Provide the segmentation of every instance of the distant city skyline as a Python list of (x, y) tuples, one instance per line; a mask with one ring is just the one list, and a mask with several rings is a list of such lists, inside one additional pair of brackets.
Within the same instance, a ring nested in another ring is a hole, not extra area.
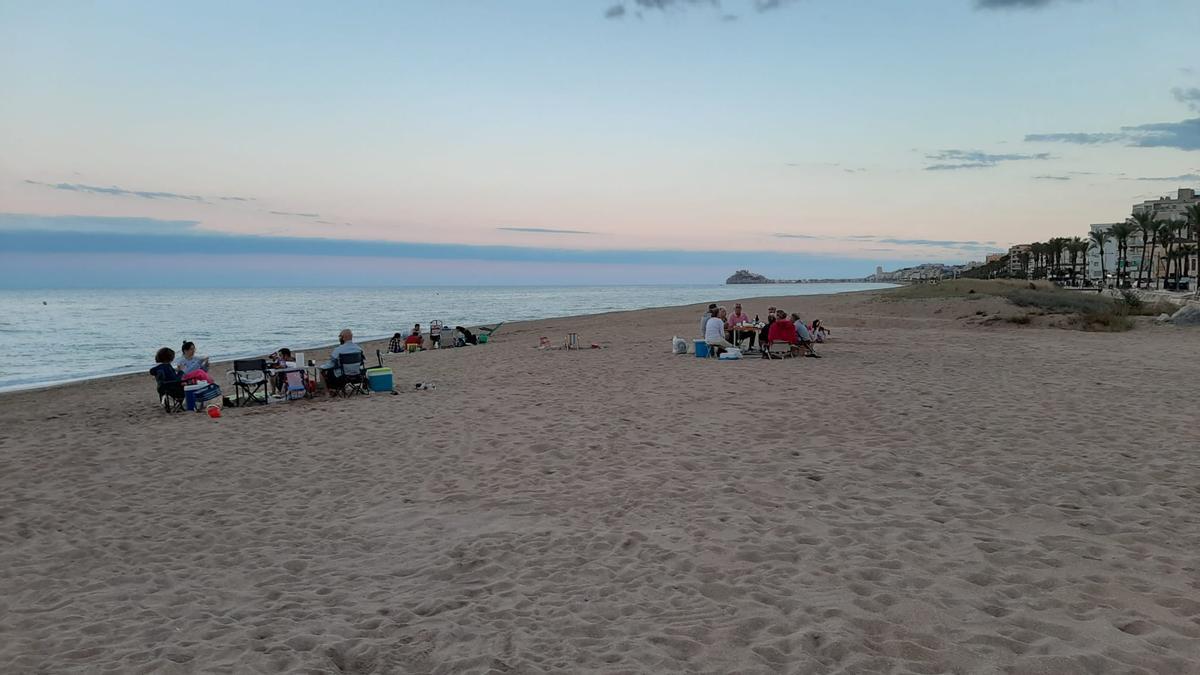
[(1200, 65), (1193, 33), (1200, 20), (1200, 3), (1182, 0), (946, 0), (936, 3), (811, 0), (534, 0), (506, 3), (42, 3), (0, 2), (0, 287), (162, 284), (180, 256), (230, 285), (302, 280), (309, 269), (320, 283), (409, 284), (454, 276), (486, 283), (718, 282), (740, 268), (779, 278), (864, 277), (881, 267), (978, 260), (1016, 244), (1123, 218), (1132, 203), (1200, 185)]

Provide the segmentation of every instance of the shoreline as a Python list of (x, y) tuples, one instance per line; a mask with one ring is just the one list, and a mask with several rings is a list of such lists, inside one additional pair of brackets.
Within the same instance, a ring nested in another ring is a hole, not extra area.
[[(704, 303), (507, 323), (487, 345), (389, 357), (398, 394), (306, 399), (228, 410), (220, 418), (162, 411), (148, 375), (125, 375), (60, 387), (4, 394), (0, 406), (0, 672), (294, 672), (1055, 672), (1189, 672), (1200, 659), (1196, 510), (1200, 509), (1200, 468), (1190, 444), (1194, 425), (1178, 395), (1200, 380), (1193, 329), (1143, 322), (1137, 334), (1090, 333), (983, 320), (1014, 309), (999, 296), (888, 298), (889, 291), (767, 298), (742, 301), (751, 317), (772, 304), (827, 324), (834, 332), (817, 359), (719, 361), (671, 354), (669, 338), (694, 336)], [(602, 349), (537, 349), (541, 336), (558, 345), (571, 332)], [(1136, 396), (1136, 405), (1098, 405), (1121, 397), (1114, 381)]]
[[(59, 380), (16, 384), (0, 386), (0, 401), (6, 395), (16, 393), (45, 390), (87, 382), (144, 374), (153, 366), (152, 352), (144, 368), (131, 368)], [(548, 316), (503, 323), (521, 323), (598, 316), (614, 313), (666, 309), (678, 307), (682, 305), (659, 305), (633, 309), (607, 310), (601, 312)], [(248, 351), (235, 354), (208, 355), (214, 365), (226, 365), (237, 359), (257, 358), (263, 355), (258, 351)], [(839, 295), (880, 292), (900, 286), (896, 284), (878, 283), (883, 288), (847, 291), (823, 294), (804, 294), (778, 297), (830, 297)], [(293, 352), (326, 352), (336, 346), (336, 341), (307, 347), (290, 347)], [(366, 338), (359, 343), (365, 345), (369, 343), (386, 343), (392, 338), (391, 334), (382, 336)], [(482, 325), (494, 325), (500, 321), (487, 321), (479, 324), (467, 325), (470, 329), (475, 330)], [(743, 303), (768, 296), (752, 296), (748, 298), (739, 298)], [(428, 335), (427, 325), (422, 335)], [(586, 288), (600, 288), (593, 286)]]

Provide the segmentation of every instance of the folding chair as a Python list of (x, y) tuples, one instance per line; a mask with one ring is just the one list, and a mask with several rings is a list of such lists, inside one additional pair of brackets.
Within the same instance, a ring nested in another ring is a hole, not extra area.
[(491, 327), (482, 326), (477, 329), (477, 339), (479, 344), (485, 344), (489, 341), (491, 337), (505, 322), (502, 321)]
[[(267, 388), (269, 382), (266, 359), (251, 359), (249, 360), (235, 360), (233, 370), (228, 372), (235, 389), (235, 406), (240, 407), (253, 404), (268, 404), (268, 393)], [(244, 392), (247, 400), (243, 403), (242, 396)]]
[(431, 320), (429, 323), (429, 334), (431, 346), (432, 349), (437, 349), (441, 347), (440, 342), (441, 335), (444, 325), (442, 321), (438, 320)]
[[(166, 413), (183, 412), (185, 396), (182, 380), (174, 369), (162, 369), (155, 367), (149, 371), (156, 379), (156, 388), (160, 404)], [(168, 370), (174, 377), (166, 374)]]
[(794, 356), (793, 345), (783, 341), (775, 340), (777, 341), (769, 341), (767, 347), (763, 352), (765, 358), (770, 359), (777, 359), (790, 358)]
[(339, 380), (342, 395), (347, 397), (353, 394), (369, 394), (369, 384), (366, 374), (366, 368), (364, 362), (364, 355), (360, 352), (342, 354), (338, 356), (338, 366), (342, 373)]

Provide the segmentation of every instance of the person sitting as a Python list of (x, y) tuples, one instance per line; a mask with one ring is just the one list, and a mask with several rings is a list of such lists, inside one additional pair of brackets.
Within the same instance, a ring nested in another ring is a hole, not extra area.
[[(272, 369), (281, 369), (288, 368), (294, 362), (291, 350), (287, 348), (282, 348), (267, 357), (268, 367)], [(286, 387), (287, 373), (276, 373), (272, 378), (272, 385), (274, 392), (278, 394), (286, 391)]]
[(338, 359), (341, 355), (354, 353), (363, 354), (362, 348), (353, 342), (353, 335), (351, 329), (343, 329), (339, 334), (339, 345), (331, 351), (330, 359), (321, 366), (327, 389), (332, 394), (341, 388), (342, 383), (341, 379), (343, 375)]
[(811, 341), (802, 339), (797, 329), (797, 324), (794, 320), (790, 319), (785, 311), (781, 309), (776, 312), (776, 320), (772, 323), (769, 338), (769, 344), (777, 342), (783, 342), (792, 346), (791, 353), (799, 353), (803, 350), (806, 356), (820, 358), (811, 347)]
[(173, 394), (177, 391), (178, 397), (182, 397), (182, 384), (181, 375), (177, 368), (171, 364), (175, 358), (175, 351), (167, 347), (163, 347), (156, 352), (155, 359), (156, 364), (149, 372), (154, 376), (159, 388), (159, 396), (167, 394), (166, 389), (170, 388)]
[(417, 351), (423, 349), (423, 338), (420, 332), (419, 323), (413, 329), (411, 334), (404, 340), (405, 348), (409, 351)]
[(705, 341), (710, 347), (715, 349), (717, 355), (733, 345), (725, 339), (725, 321), (722, 317), (724, 311), (718, 308), (714, 308), (710, 311), (710, 315), (705, 328)]
[(399, 332), (395, 332), (389, 343), (389, 347), (388, 349), (389, 353), (399, 353), (405, 351), (405, 337)]
[(809, 330), (812, 336), (813, 341), (817, 343), (824, 343), (829, 336), (831, 336), (831, 331), (821, 324), (820, 319), (814, 320)]
[(759, 336), (759, 346), (765, 350), (765, 346), (768, 345), (770, 328), (776, 318), (776, 310), (773, 306), (768, 309), (766, 324), (760, 329)]
[(700, 335), (705, 336), (707, 332), (707, 327), (708, 321), (713, 315), (712, 313), (717, 309), (717, 305), (714, 303), (710, 303), (701, 318), (700, 327), (701, 328)]
[(732, 343), (738, 344), (745, 339), (749, 339), (749, 346), (752, 350), (754, 346), (754, 341), (756, 333), (751, 330), (737, 330), (737, 326), (742, 326), (750, 323), (749, 317), (743, 313), (742, 304), (735, 304), (733, 313), (727, 318), (726, 325), (728, 337)]
[(208, 357), (202, 357), (197, 355), (194, 343), (190, 341), (184, 341), (182, 345), (180, 358), (176, 361), (175, 366), (180, 373), (185, 376), (197, 370), (206, 371), (209, 369), (210, 361)]
[(201, 357), (197, 355), (194, 343), (190, 341), (183, 341), (180, 358), (175, 363), (175, 367), (186, 384), (201, 382), (214, 383), (207, 371), (210, 363), (208, 357)]
[(461, 326), (456, 326), (455, 331), (459, 334), (456, 338), (456, 346), (474, 345), (478, 345), (478, 339), (468, 328)]

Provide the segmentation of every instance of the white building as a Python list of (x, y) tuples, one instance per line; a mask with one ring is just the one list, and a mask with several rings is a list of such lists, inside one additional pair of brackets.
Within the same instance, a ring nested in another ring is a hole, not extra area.
[[(1107, 273), (1109, 283), (1115, 283), (1115, 276), (1117, 268), (1117, 243), (1114, 237), (1109, 236), (1106, 241), (1103, 254), (1104, 255), (1103, 270)], [(1087, 279), (1097, 282), (1101, 279), (1102, 269), (1100, 252), (1094, 245), (1088, 249), (1087, 260)], [(1141, 245), (1140, 235), (1135, 233), (1128, 242), (1130, 263), (1135, 267), (1140, 259)], [(1114, 223), (1090, 224), (1090, 232), (1107, 232)]]
[[(1158, 199), (1145, 201), (1133, 207), (1133, 214), (1149, 212), (1155, 214), (1157, 219), (1179, 222), (1186, 222), (1186, 211), (1189, 206), (1200, 204), (1200, 197), (1197, 197), (1195, 189), (1181, 187), (1173, 198), (1165, 196)], [(1195, 289), (1197, 281), (1197, 256), (1192, 254), (1186, 262), (1180, 281), (1187, 284), (1187, 289)], [(1160, 277), (1166, 274), (1166, 262), (1160, 254), (1164, 252), (1163, 247), (1156, 247), (1154, 256), (1157, 260), (1147, 262), (1147, 267), (1154, 270), (1153, 275)]]

